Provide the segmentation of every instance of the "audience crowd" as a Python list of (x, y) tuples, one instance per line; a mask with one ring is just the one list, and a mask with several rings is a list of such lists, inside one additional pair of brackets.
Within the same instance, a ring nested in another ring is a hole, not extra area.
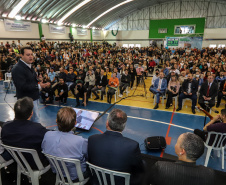
[[(49, 42), (43, 41), (39, 43), (31, 42), (27, 43), (33, 51), (34, 61), (32, 65), (40, 82), (46, 83), (40, 92), (43, 103), (51, 103), (55, 100), (66, 104), (69, 90), (76, 98), (77, 102), (76, 106), (80, 106), (79, 98), (83, 98), (82, 102), (85, 107), (93, 92), (95, 99), (103, 99), (104, 94), (107, 94), (107, 100), (110, 104), (112, 97), (119, 88), (119, 98), (128, 88), (133, 89), (135, 80), (137, 86), (143, 83), (150, 73), (153, 73), (152, 84), (150, 90), (156, 98), (156, 110), (161, 98), (168, 94), (166, 105), (166, 109), (172, 106), (173, 98), (178, 97), (178, 111), (182, 110), (184, 99), (188, 98), (192, 100), (192, 111), (195, 115), (195, 107), (197, 102), (208, 112), (215, 104), (215, 98), (217, 102), (216, 106), (220, 107), (221, 99), (226, 96), (226, 48), (205, 48), (201, 50), (188, 48), (170, 49), (160, 49), (154, 46), (138, 48), (124, 48), (110, 45), (106, 42), (93, 44), (76, 42), (71, 43)], [(153, 184), (160, 185), (175, 184), (220, 184), (213, 170), (205, 167), (196, 165), (196, 160), (203, 154), (205, 135), (207, 131), (226, 132), (226, 123), (218, 124), (215, 129), (212, 120), (201, 131), (196, 130), (195, 134), (191, 133), (185, 133), (180, 136), (175, 146), (175, 152), (178, 157), (178, 162), (157, 162), (152, 169), (147, 169), (142, 157), (138, 142), (121, 135), (127, 123), (127, 114), (120, 109), (114, 109), (109, 113), (106, 123), (106, 133), (90, 136), (88, 140), (76, 135), (71, 131), (76, 123), (76, 113), (72, 108), (66, 107), (59, 109), (56, 120), (59, 131), (51, 131), (31, 120), (34, 105), (32, 99), (28, 97), (23, 97), (14, 104), (15, 120), (5, 123), (2, 128), (1, 137), (3, 144), (16, 147), (35, 149), (44, 165), (49, 164), (42, 152), (60, 157), (77, 159), (81, 160), (81, 167), (84, 177), (89, 177), (90, 173), (86, 165), (86, 161), (98, 166), (112, 170), (131, 173), (130, 185)], [(19, 41), (0, 45), (0, 59), (2, 78), (6, 72), (11, 72), (12, 67), (20, 60), (20, 49), (23, 45)], [(71, 179), (77, 183), (78, 177), (75, 168), (68, 164)], [(6, 161), (12, 156), (0, 147), (1, 155)], [(213, 119), (217, 122), (221, 117), (225, 123), (226, 110), (222, 110), (221, 115)], [(37, 168), (34, 162), (30, 157), (26, 156), (33, 169)], [(94, 174), (91, 184), (98, 184), (97, 178)], [(115, 184), (122, 184), (122, 178), (117, 178)], [(145, 175), (149, 170), (151, 175)], [(100, 91), (100, 97), (96, 92)], [(52, 170), (56, 173), (53, 165)]]

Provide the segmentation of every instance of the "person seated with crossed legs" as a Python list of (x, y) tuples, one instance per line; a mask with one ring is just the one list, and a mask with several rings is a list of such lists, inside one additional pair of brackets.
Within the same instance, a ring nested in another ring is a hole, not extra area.
[(183, 84), (182, 85), (181, 91), (182, 91), (180, 95), (179, 96), (179, 103), (178, 107), (176, 111), (180, 111), (182, 108), (182, 103), (183, 99), (188, 98), (190, 98), (192, 101), (192, 112), (193, 114), (197, 113), (195, 111), (195, 107), (197, 103), (197, 95), (198, 87), (198, 83), (197, 81), (193, 79), (192, 74), (188, 74), (187, 80), (184, 80)]
[(164, 95), (167, 87), (167, 81), (164, 77), (164, 73), (162, 72), (160, 72), (159, 78), (155, 80), (154, 86), (149, 89), (152, 93), (156, 95), (157, 98), (155, 107), (154, 108), (154, 109), (158, 109), (159, 106), (158, 105), (160, 100), (160, 96)]
[(211, 108), (215, 105), (215, 97), (217, 96), (218, 88), (218, 84), (214, 82), (214, 77), (211, 75), (209, 75), (207, 81), (201, 85), (199, 100), (198, 102), (202, 108), (209, 112)]

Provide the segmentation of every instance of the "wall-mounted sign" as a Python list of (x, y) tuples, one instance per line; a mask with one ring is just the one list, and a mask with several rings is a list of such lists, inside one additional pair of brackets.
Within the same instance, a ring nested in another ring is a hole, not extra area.
[(167, 28), (159, 28), (158, 31), (158, 33), (167, 33)]
[(14, 20), (4, 19), (5, 30), (8, 31), (25, 31), (29, 32), (33, 31), (31, 29), (31, 22), (22, 21)]
[(66, 29), (65, 26), (61, 26), (50, 24), (49, 25), (49, 32), (52, 33), (65, 34), (66, 33)]
[(87, 35), (87, 29), (81, 28), (77, 28), (77, 35), (81, 35), (79, 36), (83, 35), (81, 36)]
[(92, 35), (95, 37), (100, 37), (101, 35), (101, 31), (99, 30), (92, 30)]

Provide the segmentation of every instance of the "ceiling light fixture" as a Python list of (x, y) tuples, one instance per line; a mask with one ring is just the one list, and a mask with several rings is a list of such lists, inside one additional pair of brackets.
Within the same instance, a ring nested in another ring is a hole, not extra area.
[(47, 20), (46, 19), (42, 19), (42, 23), (47, 23)]
[(7, 17), (14, 18), (16, 15), (22, 8), (29, 0), (21, 0), (13, 9), (9, 14), (9, 16)]
[(76, 27), (76, 24), (72, 24), (72, 27)]
[(96, 21), (106, 14), (115, 9), (118, 8), (118, 7), (130, 2), (134, 0), (127, 0), (114, 6), (101, 14), (88, 24), (87, 27), (91, 25)]
[(61, 18), (58, 22), (61, 23), (73, 13), (86, 4), (92, 0), (84, 0), (84, 1), (76, 6)]
[(16, 20), (21, 20), (23, 18), (19, 15), (17, 15), (15, 16)]

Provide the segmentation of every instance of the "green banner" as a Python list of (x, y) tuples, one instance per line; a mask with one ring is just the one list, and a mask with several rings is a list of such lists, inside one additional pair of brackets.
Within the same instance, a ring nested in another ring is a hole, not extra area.
[(179, 38), (168, 38), (167, 40), (167, 44), (168, 48), (170, 46), (178, 46), (179, 44)]

